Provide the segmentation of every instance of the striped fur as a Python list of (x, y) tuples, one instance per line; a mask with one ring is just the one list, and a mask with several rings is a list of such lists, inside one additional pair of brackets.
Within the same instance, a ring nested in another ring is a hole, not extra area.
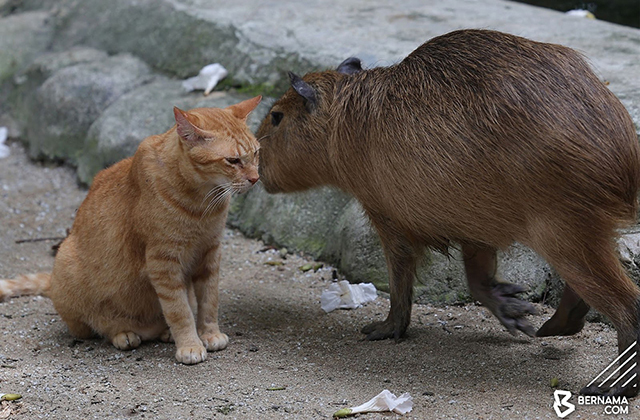
[(23, 295), (40, 295), (47, 296), (50, 284), (51, 273), (37, 273), (35, 274), (31, 274), (21, 275), (14, 279), (0, 279), (0, 301)]
[(231, 195), (248, 190), (258, 179), (258, 143), (246, 124), (246, 118), (262, 99), (257, 97), (224, 109), (200, 108), (187, 112), (174, 108), (176, 125), (164, 134), (149, 137), (142, 142), (133, 157), (121, 161), (97, 174), (86, 198), (78, 210), (72, 230), (59, 248), (52, 274), (28, 275), (0, 282), (0, 296), (7, 297), (23, 294), (45, 294), (51, 298), (55, 307), (73, 335), (82, 338), (97, 334), (108, 338), (117, 348), (125, 350), (137, 347), (142, 341), (161, 338), (175, 341), (177, 348), (176, 357), (181, 363), (192, 364), (205, 361), (207, 352), (225, 348), (229, 339), (218, 327), (218, 292), (220, 245)]

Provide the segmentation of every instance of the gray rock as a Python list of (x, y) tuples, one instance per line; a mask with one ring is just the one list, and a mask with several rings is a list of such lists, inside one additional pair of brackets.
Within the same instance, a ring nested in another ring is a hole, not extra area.
[(332, 231), (335, 223), (341, 216), (345, 207), (350, 199), (347, 195), (327, 188), (321, 188), (298, 194), (276, 195), (267, 194), (260, 186), (256, 186), (247, 194), (236, 198), (230, 218), (230, 223), (253, 237), (262, 237), (265, 243), (287, 245), (287, 248), (301, 250), (319, 258), (329, 253), (325, 250), (332, 238)]
[[(149, 136), (166, 132), (174, 123), (173, 106), (186, 110), (199, 107), (214, 107), (223, 108), (249, 98), (249, 96), (218, 92), (205, 96), (201, 92), (187, 93), (182, 87), (180, 81), (159, 78), (155, 81), (139, 87), (123, 95), (107, 108), (91, 126), (84, 142), (84, 147), (78, 155), (78, 176), (81, 183), (90, 184), (97, 172), (112, 164), (133, 154), (142, 140)], [(263, 104), (249, 117), (249, 122), (254, 128), (266, 111), (267, 105)]]
[(144, 83), (151, 81), (153, 77), (148, 66), (140, 60), (128, 54), (122, 54), (102, 60), (66, 67), (56, 72), (36, 90), (28, 114), (26, 135), (29, 140), (29, 150), (32, 157), (58, 159), (75, 164), (77, 151), (82, 149), (87, 132), (90, 126), (110, 104), (123, 94)]
[[(287, 82), (283, 76), (286, 70), (308, 71), (314, 68), (312, 64), (300, 58), (296, 52), (279, 48), (265, 49), (248, 40), (237, 27), (226, 19), (211, 15), (212, 10), (204, 10), (200, 4), (195, 8), (188, 4), (164, 0), (86, 0), (79, 2), (72, 0), (55, 0), (58, 13), (57, 31), (54, 48), (62, 50), (81, 44), (108, 51), (129, 52), (141, 58), (155, 68), (181, 78), (194, 75), (206, 64), (220, 62), (231, 73), (226, 83), (264, 84), (272, 87), (279, 83), (279, 89), (283, 91)], [(208, 4), (206, 8), (225, 9), (231, 5)]]
[[(323, 260), (330, 261), (353, 282), (371, 282), (380, 290), (388, 291), (388, 274), (385, 257), (377, 234), (372, 228), (358, 201), (350, 197), (346, 205), (334, 209), (326, 218), (334, 222), (328, 233), (327, 245), (320, 256)], [(345, 195), (341, 192), (330, 189), (326, 189), (323, 197), (319, 197), (327, 202), (335, 202), (331, 195), (340, 196), (343, 200)], [(279, 206), (272, 210), (278, 212)]]
[(0, 84), (12, 77), (15, 72), (26, 66), (29, 62), (48, 48), (52, 41), (53, 29), (52, 19), (49, 13), (41, 11), (35, 11), (11, 15), (7, 17), (0, 18)]
[(51, 76), (56, 72), (64, 68), (80, 64), (88, 63), (107, 60), (109, 56), (106, 52), (87, 47), (79, 46), (60, 52), (45, 52), (37, 57), (22, 71), (16, 76), (16, 84), (32, 83), (38, 86)]
[(13, 84), (13, 76), (27, 65), (36, 57), (48, 48), (52, 41), (54, 27), (50, 14), (42, 11), (38, 11), (11, 15), (7, 17), (0, 17), (0, 126), (8, 126), (10, 137), (17, 137), (21, 135), (20, 124), (13, 114), (11, 105), (15, 98), (21, 97)]
[(43, 83), (57, 71), (63, 68), (83, 63), (107, 60), (108, 53), (84, 47), (76, 47), (67, 51), (56, 53), (44, 53), (35, 58), (28, 66), (20, 70), (15, 74), (11, 83), (11, 94), (7, 103), (11, 108), (11, 113), (16, 125), (12, 133), (12, 137), (25, 137), (26, 128), (29, 122), (29, 116), (39, 107), (35, 101), (35, 92)]

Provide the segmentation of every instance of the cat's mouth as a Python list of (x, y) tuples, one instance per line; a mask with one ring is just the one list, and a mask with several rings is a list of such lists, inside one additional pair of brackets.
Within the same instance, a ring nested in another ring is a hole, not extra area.
[(245, 193), (251, 189), (258, 181), (260, 179), (257, 178), (253, 179), (248, 179), (244, 181), (240, 182), (233, 183), (232, 186), (233, 194), (240, 194)]

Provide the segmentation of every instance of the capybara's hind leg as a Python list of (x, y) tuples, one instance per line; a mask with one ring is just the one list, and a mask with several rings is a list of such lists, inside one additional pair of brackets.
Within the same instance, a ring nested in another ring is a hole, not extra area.
[(578, 296), (568, 284), (566, 284), (558, 307), (554, 315), (536, 332), (536, 336), (540, 337), (551, 336), (566, 336), (575, 334), (581, 331), (585, 323), (585, 317), (590, 308), (583, 299)]
[(517, 294), (526, 291), (525, 287), (500, 281), (497, 277), (497, 256), (495, 248), (465, 243), (462, 247), (465, 269), (470, 290), (473, 296), (492, 312), (511, 334), (515, 334), (519, 330), (530, 336), (534, 335), (535, 329), (526, 319), (527, 314), (535, 314), (536, 310), (532, 304), (517, 298)]
[(397, 235), (397, 231), (390, 229), (380, 221), (372, 218), (372, 222), (378, 231), (385, 254), (389, 276), (391, 308), (386, 320), (369, 324), (362, 328), (361, 332), (367, 335), (367, 340), (379, 340), (389, 338), (399, 339), (405, 332), (410, 322), (413, 292), (413, 285), (415, 277), (418, 253), (415, 247), (403, 237)]
[(551, 242), (553, 249), (543, 249), (545, 256), (571, 288), (590, 305), (609, 318), (617, 330), (619, 355), (630, 347), (634, 347), (620, 359), (620, 371), (609, 380), (602, 384), (605, 377), (582, 389), (582, 393), (592, 395), (635, 396), (638, 392), (638, 377), (640, 373), (640, 354), (637, 343), (639, 336), (639, 312), (640, 290), (627, 275), (615, 252), (614, 243), (606, 234), (599, 238), (591, 232), (588, 238), (583, 230), (571, 238), (572, 243), (557, 241)]

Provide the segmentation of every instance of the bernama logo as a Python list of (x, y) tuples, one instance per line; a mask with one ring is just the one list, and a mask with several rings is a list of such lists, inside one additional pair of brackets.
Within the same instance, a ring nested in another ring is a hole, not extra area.
[[(581, 406), (588, 405), (600, 405), (604, 406), (603, 414), (610, 414), (614, 415), (619, 414), (629, 414), (629, 407), (627, 398), (623, 396), (583, 396), (581, 395), (577, 397), (577, 404)], [(576, 405), (570, 402), (569, 401), (572, 396), (571, 391), (559, 390), (554, 391), (554, 402), (553, 407), (556, 413), (559, 418), (564, 418), (576, 410)]]
[[(620, 383), (622, 388), (633, 383), (633, 388), (638, 386), (637, 374), (635, 371), (637, 364), (634, 360), (637, 354), (636, 342), (633, 343), (586, 386), (589, 387), (595, 383), (609, 371), (616, 363), (620, 362), (617, 368), (608, 374), (609, 375), (596, 386), (599, 388), (604, 386), (611, 388)], [(577, 397), (577, 405), (599, 405), (604, 406), (603, 414), (610, 414), (612, 415), (629, 413), (629, 407), (627, 398), (623, 396), (585, 396), (581, 395)], [(570, 402), (572, 395), (570, 391), (560, 390), (554, 391), (554, 401), (553, 408), (559, 418), (564, 418), (576, 410), (576, 405)], [(625, 356), (627, 357), (625, 361), (620, 360)]]

